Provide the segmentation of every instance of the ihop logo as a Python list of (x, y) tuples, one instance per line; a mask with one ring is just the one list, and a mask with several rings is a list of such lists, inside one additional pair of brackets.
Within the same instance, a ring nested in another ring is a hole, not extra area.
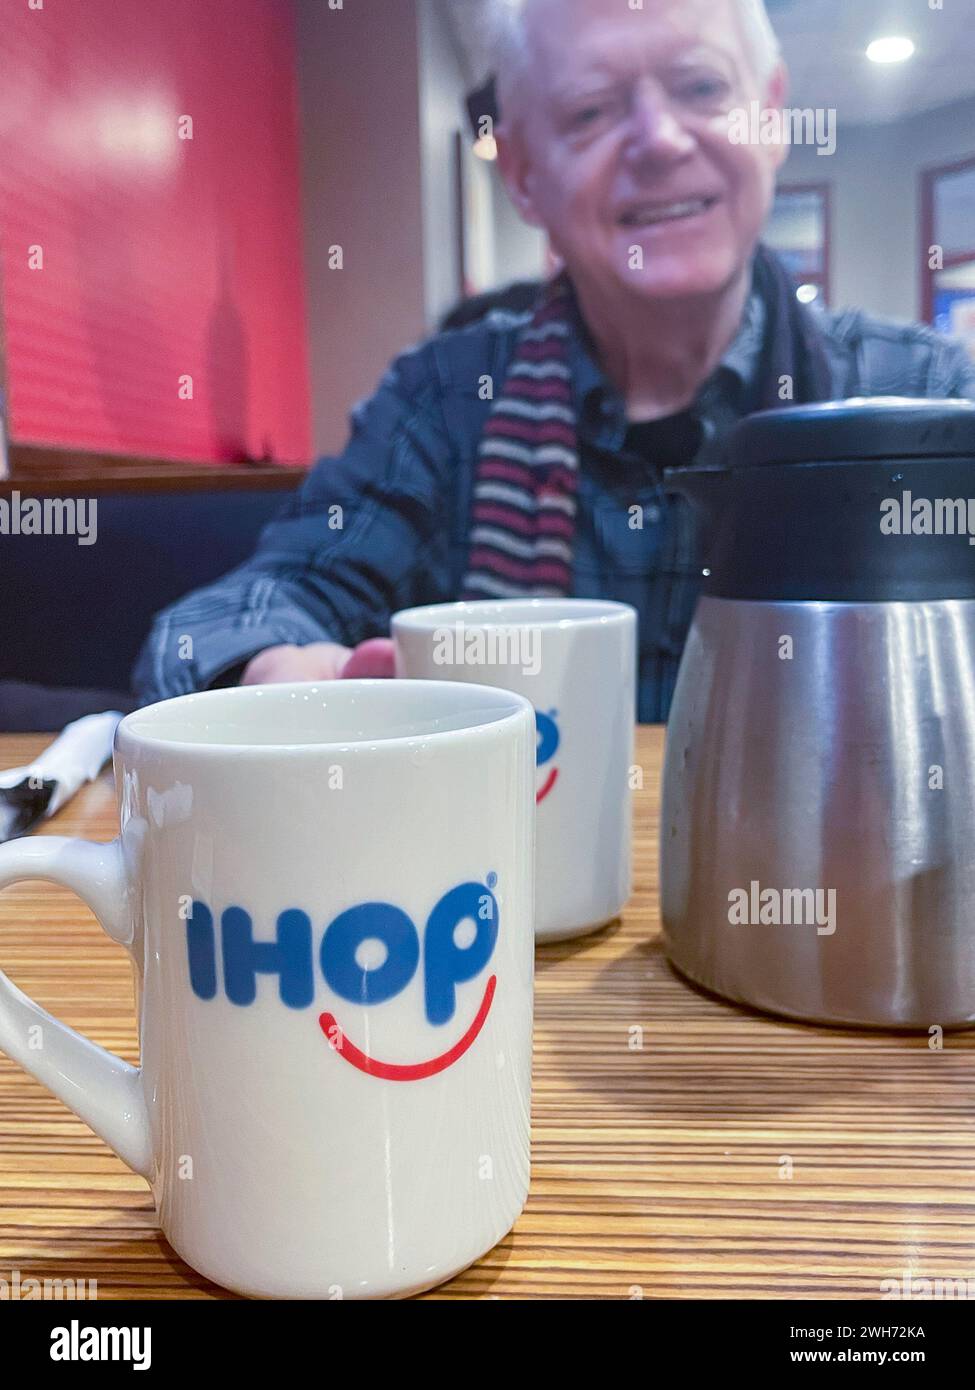
[(541, 804), (550, 793), (555, 785), (559, 775), (557, 767), (547, 767), (555, 757), (560, 745), (560, 732), (557, 722), (557, 710), (546, 714), (536, 709), (535, 714), (536, 720), (537, 742), (536, 764), (539, 769), (547, 768), (541, 787), (536, 790), (536, 803)]
[[(495, 874), (491, 873), (485, 884), (466, 882), (445, 893), (433, 907), (421, 934), (407, 912), (388, 902), (368, 902), (346, 909), (325, 928), (316, 954), (312, 920), (304, 910), (290, 907), (277, 916), (274, 940), (255, 940), (252, 916), (241, 906), (228, 907), (220, 914), (219, 931), (213, 912), (205, 903), (194, 901), (185, 926), (190, 987), (199, 999), (209, 1001), (218, 995), (218, 961), (225, 995), (235, 1006), (248, 1007), (257, 1000), (259, 975), (275, 976), (279, 1002), (291, 1009), (304, 1009), (314, 1004), (318, 970), (333, 995), (354, 1005), (381, 1008), (402, 994), (420, 974), (426, 1019), (434, 1029), (446, 1026), (455, 1018), (457, 986), (483, 974), (494, 953), (500, 926)], [(452, 1046), (432, 1058), (406, 1064), (384, 1062), (359, 1049), (345, 1034), (333, 1012), (322, 1012), (318, 1023), (334, 1051), (360, 1071), (392, 1081), (418, 1080), (447, 1069), (470, 1048), (483, 1027), (493, 1001), (497, 981), (494, 973), (487, 979), (481, 1003), (470, 1026)]]

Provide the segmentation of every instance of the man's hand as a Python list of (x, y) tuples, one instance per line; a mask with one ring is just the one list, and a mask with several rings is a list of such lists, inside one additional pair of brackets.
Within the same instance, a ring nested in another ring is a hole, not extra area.
[(394, 645), (391, 640), (378, 638), (369, 640), (359, 645), (351, 654), (341, 673), (343, 679), (375, 679), (392, 678), (394, 674)]
[(249, 662), (240, 681), (244, 685), (272, 684), (318, 680), (331, 680), (339, 678), (352, 653), (349, 648), (333, 643), (316, 643), (301, 647), (287, 645), (268, 648), (261, 652)]
[(346, 678), (384, 678), (393, 676), (393, 643), (387, 639), (371, 639), (353, 650), (335, 643), (315, 643), (301, 647), (288, 645), (269, 648), (255, 656), (247, 666), (241, 679), (243, 685), (273, 684)]

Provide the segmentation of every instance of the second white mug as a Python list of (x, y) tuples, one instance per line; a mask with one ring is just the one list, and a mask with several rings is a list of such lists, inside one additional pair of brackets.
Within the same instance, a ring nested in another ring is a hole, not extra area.
[(528, 698), (535, 708), (537, 726), (536, 941), (568, 939), (598, 928), (619, 915), (631, 890), (631, 774), (635, 709), (637, 612), (619, 603), (577, 599), (526, 599), (438, 605), (401, 611), (392, 620), (397, 675), (411, 678), (461, 681), (502, 687)]

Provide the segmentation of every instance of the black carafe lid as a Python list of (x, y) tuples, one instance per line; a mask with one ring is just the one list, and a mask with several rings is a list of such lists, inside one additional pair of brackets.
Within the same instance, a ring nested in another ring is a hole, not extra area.
[(732, 434), (724, 462), (719, 468), (670, 470), (667, 474), (667, 489), (687, 496), (697, 509), (704, 592), (713, 596), (751, 600), (861, 602), (975, 599), (975, 402), (882, 398), (811, 405), (760, 413), (741, 422)]

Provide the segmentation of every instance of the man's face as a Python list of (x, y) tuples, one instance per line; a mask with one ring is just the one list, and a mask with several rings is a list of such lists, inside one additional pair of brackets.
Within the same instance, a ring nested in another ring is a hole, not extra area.
[(782, 147), (731, 143), (728, 113), (755, 101), (779, 107), (785, 91), (781, 69), (767, 83), (760, 80), (742, 32), (734, 0), (646, 0), (643, 10), (632, 10), (625, 0), (538, 0), (529, 10), (531, 80), (510, 128), (499, 131), (501, 169), (523, 217), (544, 228), (575, 279), (610, 291), (621, 288), (650, 300), (709, 294), (729, 286), (746, 266), (769, 213)]

